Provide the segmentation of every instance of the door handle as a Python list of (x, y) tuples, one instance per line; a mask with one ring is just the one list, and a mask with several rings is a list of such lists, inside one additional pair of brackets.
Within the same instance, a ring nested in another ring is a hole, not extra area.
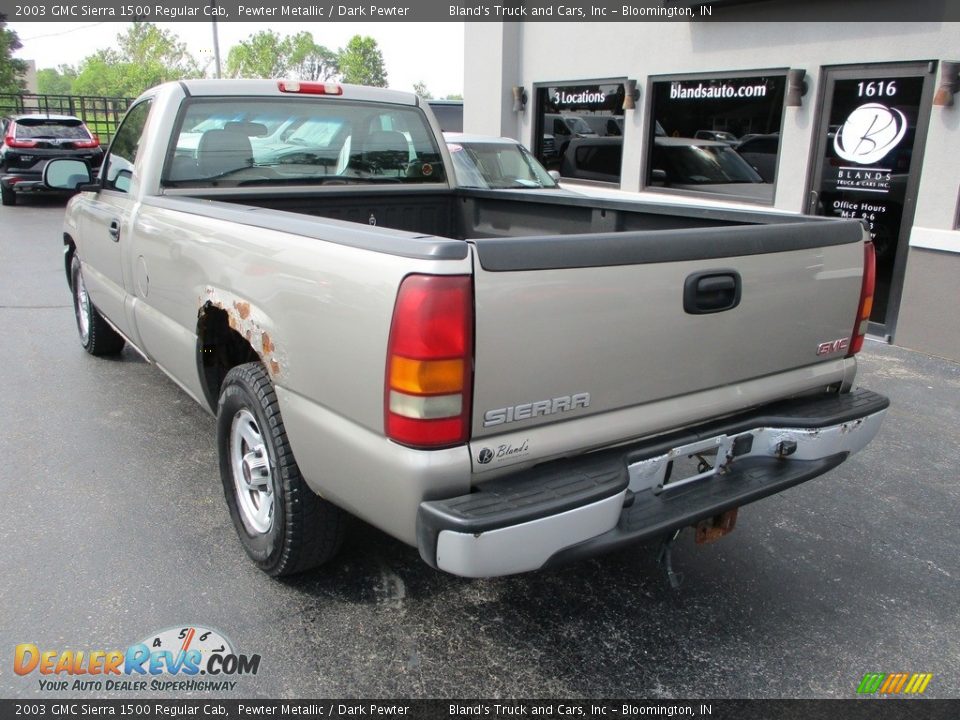
[(707, 314), (721, 312), (735, 308), (740, 302), (742, 290), (742, 283), (739, 273), (733, 270), (718, 270), (700, 272), (691, 275), (685, 280), (683, 302), (685, 311), (689, 314)]
[(120, 222), (117, 218), (111, 221), (109, 227), (108, 232), (114, 242), (118, 242), (120, 237)]

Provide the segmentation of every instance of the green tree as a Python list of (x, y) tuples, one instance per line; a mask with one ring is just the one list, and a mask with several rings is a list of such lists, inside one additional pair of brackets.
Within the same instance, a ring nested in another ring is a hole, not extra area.
[(382, 55), (375, 38), (356, 35), (350, 39), (345, 48), (340, 49), (338, 58), (340, 73), (343, 82), (378, 87), (387, 87), (387, 75)]
[(0, 14), (0, 93), (21, 93), (25, 88), (24, 76), (27, 69), (26, 62), (12, 57), (13, 53), (23, 47), (16, 32), (6, 28), (6, 18), (5, 14)]
[(454, 100), (463, 101), (463, 95), (459, 93), (454, 93), (456, 94), (449, 94), (443, 99), (450, 100)]
[(433, 99), (433, 96), (428, 89), (425, 83), (421, 81), (413, 84), (413, 92), (420, 97), (424, 99)]
[(283, 43), (283, 51), (288, 72), (302, 80), (329, 80), (337, 76), (338, 72), (337, 54), (325, 47), (316, 43), (311, 33), (304, 31), (285, 39)]
[(73, 84), (77, 77), (77, 73), (76, 69), (69, 65), (63, 64), (56, 69), (50, 68), (41, 69), (37, 71), (37, 80), (38, 92), (42, 94), (63, 95), (70, 95), (73, 91)]
[(71, 88), (75, 94), (132, 97), (155, 85), (168, 81), (201, 76), (202, 72), (196, 60), (174, 33), (161, 29), (152, 23), (134, 22), (126, 32), (118, 34), (116, 48), (100, 50), (84, 59), (79, 66)]
[(311, 33), (304, 31), (284, 38), (274, 31), (264, 30), (253, 34), (230, 49), (227, 59), (226, 74), (230, 77), (257, 78), (272, 78), (293, 77), (303, 80), (329, 80), (337, 75), (337, 55), (327, 48), (316, 43)]
[(283, 78), (287, 73), (287, 59), (284, 45), (285, 41), (273, 30), (264, 30), (253, 34), (245, 40), (232, 47), (228, 54), (226, 66), (226, 76), (236, 78)]

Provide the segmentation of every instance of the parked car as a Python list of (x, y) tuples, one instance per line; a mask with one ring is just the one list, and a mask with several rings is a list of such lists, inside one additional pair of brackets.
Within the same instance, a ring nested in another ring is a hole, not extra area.
[(510, 138), (445, 132), (443, 135), (451, 155), (458, 185), (465, 187), (499, 189), (558, 189), (556, 178), (520, 143)]
[(623, 137), (590, 137), (588, 138), (577, 138), (570, 141), (561, 161), (560, 177), (581, 179), (601, 182), (620, 183)]
[(695, 139), (714, 140), (712, 141), (722, 142), (732, 146), (736, 145), (740, 141), (731, 133), (726, 131), (708, 130), (697, 130), (694, 136)]
[(48, 161), (55, 158), (70, 158), (84, 161), (92, 173), (99, 168), (103, 155), (99, 140), (78, 117), (66, 115), (26, 114), (4, 118), (2, 122), (3, 143), (0, 147), (0, 192), (3, 206), (15, 205), (18, 194), (55, 192), (42, 184), (42, 171)]
[[(692, 138), (676, 138), (656, 135), (654, 139), (649, 185), (722, 194), (748, 200), (772, 200), (772, 186), (764, 182), (762, 177), (726, 143)], [(622, 152), (622, 138), (611, 137), (597, 138), (572, 139), (562, 161), (560, 177), (614, 183), (620, 183)]]
[(586, 123), (581, 117), (572, 115), (554, 114), (545, 114), (543, 130), (545, 134), (552, 136), (557, 159), (561, 162), (571, 140), (578, 138), (591, 137), (599, 137), (591, 126)]
[(623, 136), (623, 117), (610, 115), (585, 115), (578, 118), (587, 124), (598, 136)]
[(650, 164), (649, 185), (691, 190), (735, 196), (750, 200), (772, 200), (772, 186), (743, 158), (725, 142), (688, 138), (656, 137)]
[(735, 146), (736, 151), (757, 171), (764, 181), (770, 183), (774, 182), (776, 173), (776, 166), (779, 148), (779, 134), (774, 134), (753, 135)]

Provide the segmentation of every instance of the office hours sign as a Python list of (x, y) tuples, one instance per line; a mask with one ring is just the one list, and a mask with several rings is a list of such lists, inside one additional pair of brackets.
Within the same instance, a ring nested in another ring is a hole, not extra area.
[(865, 220), (880, 259), (890, 259), (895, 252), (900, 231), (912, 162), (917, 123), (924, 83), (924, 77), (875, 77), (836, 79), (830, 101), (826, 142), (821, 144), (824, 153), (819, 191), (820, 214)]

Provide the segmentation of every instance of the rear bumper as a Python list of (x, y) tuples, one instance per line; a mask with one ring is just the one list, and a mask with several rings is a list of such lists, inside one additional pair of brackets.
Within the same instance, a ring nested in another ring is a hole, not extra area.
[(73, 194), (73, 191), (66, 191), (48, 188), (43, 184), (41, 176), (31, 173), (10, 174), (0, 177), (0, 185), (15, 192), (25, 194), (39, 194), (64, 195)]
[[(569, 460), (556, 461), (479, 485), (467, 496), (421, 503), (417, 523), (418, 549), (426, 562), (436, 568), (467, 577), (485, 577), (525, 572), (607, 552), (631, 543), (654, 538), (792, 487), (827, 472), (869, 443), (879, 430), (889, 399), (865, 389), (846, 394), (786, 401), (651, 440)], [(693, 454), (711, 457), (715, 468), (687, 478), (670, 479), (673, 460)]]
[(44, 184), (42, 180), (42, 176), (30, 173), (18, 173), (0, 176), (0, 185), (19, 194), (62, 196), (70, 196), (77, 193), (73, 190), (66, 190), (51, 188)]

